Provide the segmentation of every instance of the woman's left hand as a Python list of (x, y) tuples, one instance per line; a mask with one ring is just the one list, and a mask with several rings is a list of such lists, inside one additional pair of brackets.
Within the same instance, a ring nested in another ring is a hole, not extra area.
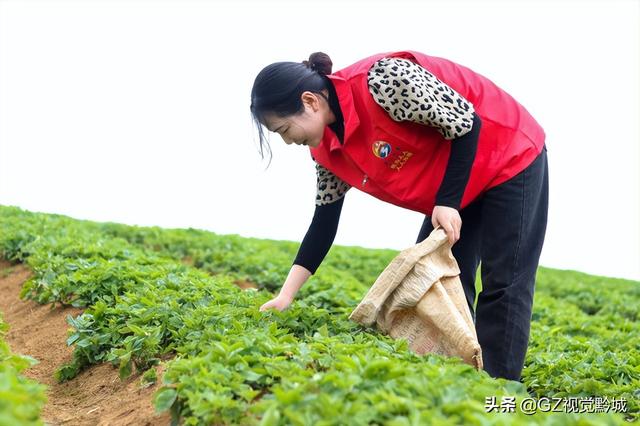
[(462, 221), (458, 211), (454, 208), (443, 206), (435, 206), (432, 213), (432, 224), (435, 229), (439, 224), (444, 229), (452, 246), (459, 240)]

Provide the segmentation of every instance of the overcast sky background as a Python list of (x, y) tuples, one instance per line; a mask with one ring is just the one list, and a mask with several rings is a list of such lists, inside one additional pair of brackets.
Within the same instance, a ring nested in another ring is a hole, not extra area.
[[(64, 214), (83, 219), (169, 227), (192, 227), (221, 233), (301, 242), (314, 213), (316, 175), (307, 147), (285, 145), (277, 134), (270, 136), (274, 157), (269, 169), (260, 157), (256, 135), (249, 116), (250, 91), (256, 74), (265, 66), (275, 61), (301, 61), (316, 50), (330, 54), (336, 70), (378, 52), (412, 49), (453, 60), (483, 74), (510, 93), (530, 111), (546, 130), (550, 177), (550, 206), (548, 228), (540, 265), (640, 280), (640, 140), (639, 35), (640, 10), (639, 1), (404, 1), (232, 2), (178, 1), (47, 1), (0, 1), (0, 203), (35, 211)], [(354, 188), (347, 194), (335, 244), (400, 249), (414, 245), (424, 215), (382, 202)]]

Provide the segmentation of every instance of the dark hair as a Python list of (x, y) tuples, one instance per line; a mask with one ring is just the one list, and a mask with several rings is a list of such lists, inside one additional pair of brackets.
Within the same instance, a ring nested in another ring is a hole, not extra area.
[[(266, 139), (263, 128), (265, 115), (271, 113), (283, 117), (302, 113), (304, 109), (301, 97), (303, 92), (308, 91), (320, 94), (323, 89), (333, 92), (333, 87), (326, 75), (331, 74), (332, 62), (327, 54), (320, 52), (315, 52), (310, 55), (309, 59), (299, 63), (293, 62), (275, 62), (262, 69), (255, 79), (251, 93), (251, 102), (250, 109), (254, 123), (257, 127), (260, 140), (260, 153), (264, 159), (262, 148)], [(271, 155), (271, 150), (267, 142), (266, 145)]]

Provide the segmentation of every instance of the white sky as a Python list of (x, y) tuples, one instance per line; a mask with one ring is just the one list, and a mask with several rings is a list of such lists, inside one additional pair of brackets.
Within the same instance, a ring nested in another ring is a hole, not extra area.
[[(490, 78), (520, 101), (546, 129), (550, 172), (550, 219), (540, 265), (640, 280), (640, 134), (639, 43), (640, 1), (625, 1), (437, 2), (425, 1), (217, 2), (157, 1), (4, 1), (0, 1), (0, 204), (86, 219), (168, 227), (191, 227), (246, 236), (301, 241), (313, 217), (316, 177), (307, 147), (285, 145), (278, 135), (272, 134), (273, 162), (265, 172), (267, 160), (261, 161), (249, 114), (250, 92), (255, 75), (269, 63), (286, 60), (301, 61), (318, 49), (331, 55), (336, 70), (377, 52), (411, 49), (454, 60)], [(414, 244), (424, 216), (380, 201), (354, 188), (347, 194), (335, 244), (402, 249)]]

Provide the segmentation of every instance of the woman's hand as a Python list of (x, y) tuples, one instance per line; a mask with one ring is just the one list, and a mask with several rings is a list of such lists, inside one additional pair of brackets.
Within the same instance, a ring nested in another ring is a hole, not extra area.
[(458, 211), (454, 208), (443, 206), (435, 206), (432, 213), (432, 224), (435, 229), (439, 224), (444, 229), (452, 246), (459, 240), (462, 221)]
[(274, 308), (280, 311), (282, 311), (288, 307), (292, 303), (293, 299), (289, 297), (279, 294), (278, 296), (267, 302), (260, 307), (259, 311), (264, 311), (270, 308)]

